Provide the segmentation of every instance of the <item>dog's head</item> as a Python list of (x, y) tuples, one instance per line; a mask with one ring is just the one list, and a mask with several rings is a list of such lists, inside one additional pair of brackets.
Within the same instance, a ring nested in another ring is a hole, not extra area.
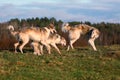
[(61, 37), (61, 44), (62, 46), (66, 46), (66, 41), (64, 37)]
[(14, 31), (14, 27), (11, 25), (10, 24), (7, 28), (8, 30), (13, 31)]
[(53, 38), (54, 38), (54, 42), (57, 44), (61, 44), (62, 46), (66, 46), (66, 41), (64, 37), (62, 37), (58, 34), (52, 34)]
[(55, 28), (54, 24), (50, 23), (48, 26), (49, 29), (51, 33), (57, 33), (56, 29)]
[(62, 26), (61, 30), (64, 32), (67, 32), (70, 28), (69, 23), (63, 23)]

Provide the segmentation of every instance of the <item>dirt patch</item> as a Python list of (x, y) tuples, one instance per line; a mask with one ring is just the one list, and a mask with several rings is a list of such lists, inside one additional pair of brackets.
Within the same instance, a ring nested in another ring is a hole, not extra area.
[(110, 51), (106, 53), (106, 57), (115, 58), (120, 59), (120, 51)]

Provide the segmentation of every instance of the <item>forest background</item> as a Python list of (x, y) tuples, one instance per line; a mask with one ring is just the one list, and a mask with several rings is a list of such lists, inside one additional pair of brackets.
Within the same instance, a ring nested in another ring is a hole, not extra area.
[[(52, 22), (54, 22), (55, 27), (58, 32), (58, 34), (59, 34), (64, 37), (65, 37), (66, 40), (68, 40), (67, 33), (63, 33), (61, 30), (61, 25), (62, 27), (63, 21), (61, 20), (57, 20), (53, 17), (49, 18), (45, 17), (41, 18), (37, 17), (36, 18), (32, 18), (22, 19), (21, 20), (17, 18), (9, 20), (10, 21), (0, 23), (0, 48), (1, 50), (6, 49), (12, 49), (14, 48), (14, 44), (16, 41), (16, 39), (12, 36), (7, 28), (7, 26), (11, 24), (12, 25), (15, 27), (15, 30), (18, 30), (25, 27), (29, 27), (33, 26), (38, 27), (44, 27), (48, 25)], [(73, 21), (68, 23), (72, 26), (77, 24), (81, 24), (81, 23), (85, 24), (98, 28), (100, 31), (100, 36), (95, 42), (96, 44), (100, 46), (107, 45), (120, 44), (120, 23), (110, 23), (104, 22), (96, 23), (92, 23), (88, 21), (82, 22), (81, 20), (80, 22), (76, 21)], [(75, 46), (79, 46), (77, 47), (81, 46), (81, 47), (83, 46), (87, 46), (88, 44), (86, 36), (82, 36), (74, 45)]]

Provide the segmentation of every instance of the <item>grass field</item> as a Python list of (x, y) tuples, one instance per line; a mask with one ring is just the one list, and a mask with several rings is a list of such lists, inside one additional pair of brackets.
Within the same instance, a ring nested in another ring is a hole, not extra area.
[(62, 54), (61, 56), (54, 50), (52, 50), (52, 54), (48, 55), (49, 54), (45, 54), (41, 56), (39, 56), (33, 55), (31, 51), (27, 50), (26, 49), (24, 54), (18, 53), (16, 54), (12, 52), (14, 51), (2, 50), (0, 52), (0, 80), (120, 80), (120, 46), (118, 45), (114, 45), (112, 46), (97, 46), (98, 50), (99, 49), (97, 52), (93, 52), (93, 51), (91, 48), (85, 47), (76, 48), (75, 50), (71, 50), (68, 52), (63, 49), (61, 50)]

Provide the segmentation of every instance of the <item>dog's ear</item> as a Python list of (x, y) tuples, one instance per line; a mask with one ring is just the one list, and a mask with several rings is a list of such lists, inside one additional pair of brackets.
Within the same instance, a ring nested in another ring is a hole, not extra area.
[(69, 23), (66, 23), (65, 26), (69, 26)]
[(54, 21), (53, 21), (50, 23), (54, 25)]
[(54, 21), (51, 21), (53, 22), (50, 22), (49, 26), (50, 24), (50, 26), (54, 25)]
[(54, 28), (54, 24), (50, 23), (49, 26), (50, 28)]
[(80, 28), (83, 30), (84, 28), (84, 26), (82, 24)]

